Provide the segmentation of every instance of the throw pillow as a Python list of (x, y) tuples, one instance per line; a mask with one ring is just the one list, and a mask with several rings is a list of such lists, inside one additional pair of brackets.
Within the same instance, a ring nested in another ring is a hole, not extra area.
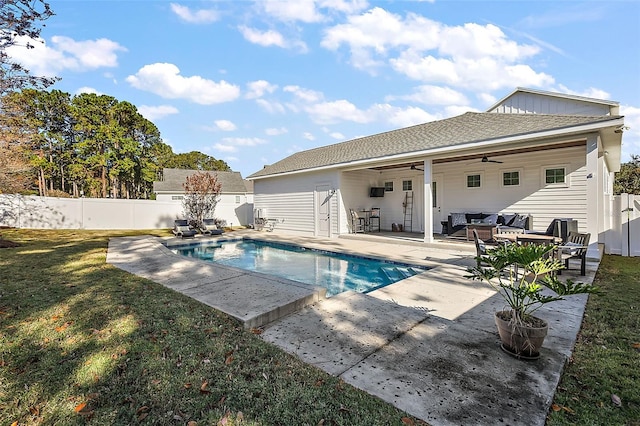
[(452, 226), (454, 227), (460, 225), (464, 225), (467, 223), (465, 213), (451, 213)]
[(493, 224), (497, 224), (498, 219), (498, 215), (496, 214), (491, 214), (483, 219), (482, 222), (482, 223)]
[(519, 214), (503, 214), (504, 225), (507, 226), (511, 226), (512, 222), (518, 215)]
[(527, 216), (518, 214), (513, 220), (510, 226), (518, 228), (525, 228), (527, 220)]

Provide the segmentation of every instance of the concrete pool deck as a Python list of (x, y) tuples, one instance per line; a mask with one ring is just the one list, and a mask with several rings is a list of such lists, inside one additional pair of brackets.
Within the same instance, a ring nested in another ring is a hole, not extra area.
[[(430, 267), (428, 271), (367, 294), (346, 292), (324, 300), (323, 290), (276, 277), (216, 265), (175, 255), (162, 244), (184, 244), (195, 240), (163, 239), (152, 237), (113, 238), (110, 242), (106, 262), (181, 292), (243, 321), (246, 327), (263, 327), (262, 338), (314, 365), (432, 425), (543, 425), (566, 361), (570, 357), (581, 323), (587, 296), (579, 295), (540, 309), (537, 314), (549, 321), (549, 331), (538, 361), (520, 361), (501, 351), (492, 314), (503, 307), (502, 299), (488, 286), (465, 278), (466, 268), (474, 265), (475, 247), (465, 244), (415, 244), (378, 238), (356, 239), (351, 238), (323, 239), (253, 231), (231, 232), (223, 237), (246, 237), (289, 243), (325, 250), (388, 259)], [(578, 277), (575, 264), (561, 276), (592, 283), (598, 262), (587, 262), (587, 277)]]

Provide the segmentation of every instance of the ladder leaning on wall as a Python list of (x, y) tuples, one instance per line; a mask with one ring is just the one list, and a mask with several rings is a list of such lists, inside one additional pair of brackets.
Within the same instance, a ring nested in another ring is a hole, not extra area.
[(408, 232), (412, 232), (412, 225), (413, 203), (413, 198), (414, 196), (413, 191), (407, 191), (405, 194), (405, 199), (403, 204), (404, 210), (404, 231)]

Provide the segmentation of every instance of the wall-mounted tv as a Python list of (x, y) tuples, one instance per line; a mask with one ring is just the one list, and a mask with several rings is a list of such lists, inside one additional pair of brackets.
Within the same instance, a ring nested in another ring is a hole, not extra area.
[(384, 187), (371, 187), (370, 190), (370, 197), (384, 197), (385, 189)]

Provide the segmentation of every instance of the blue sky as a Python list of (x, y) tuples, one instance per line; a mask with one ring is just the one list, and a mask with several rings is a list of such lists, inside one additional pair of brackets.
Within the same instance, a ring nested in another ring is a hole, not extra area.
[(28, 52), (15, 47), (10, 54), (38, 75), (57, 75), (63, 79), (52, 87), (74, 94), (85, 92), (103, 93), (134, 104), (142, 114), (157, 125), (164, 139), (177, 153), (197, 150), (225, 161), (244, 177), (295, 152), (472, 111), (483, 111), (519, 86), (618, 101), (629, 129), (623, 137), (623, 163), (633, 154), (640, 154), (640, 1), (383, 1), (349, 0), (233, 1), (54, 1), (49, 2), (55, 14), (41, 34), (43, 43)]

